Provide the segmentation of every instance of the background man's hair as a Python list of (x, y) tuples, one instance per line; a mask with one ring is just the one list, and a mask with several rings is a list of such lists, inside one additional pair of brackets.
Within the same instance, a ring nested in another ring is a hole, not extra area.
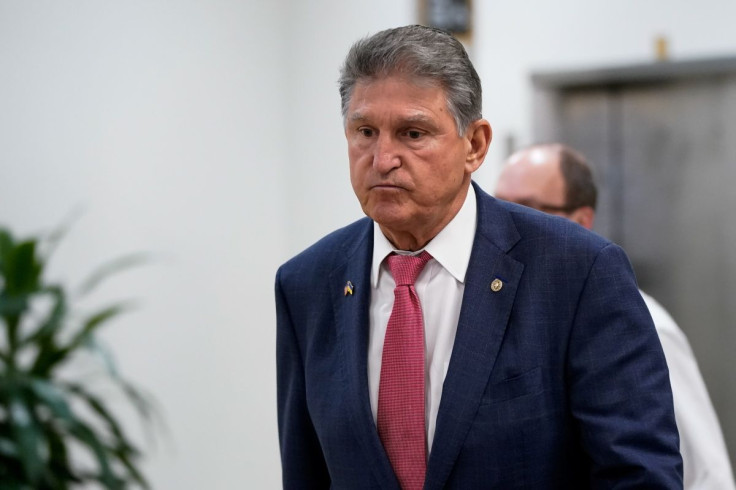
[(572, 211), (581, 207), (588, 206), (595, 210), (597, 203), (597, 188), (593, 178), (592, 171), (584, 155), (568, 146), (557, 143), (542, 143), (530, 146), (524, 151), (531, 151), (537, 149), (548, 151), (557, 157), (565, 186), (565, 202), (564, 206), (567, 210)]
[(351, 47), (340, 70), (339, 87), (343, 120), (346, 122), (347, 112), (355, 85), (358, 81), (370, 81), (393, 75), (407, 76), (417, 83), (436, 83), (445, 91), (448, 109), (454, 118), (459, 135), (463, 135), (470, 123), (482, 117), (482, 92), (480, 80), (462, 44), (449, 33), (433, 28), (416, 25), (385, 30), (358, 41)]
[(584, 156), (580, 153), (567, 146), (559, 144), (554, 147), (559, 157), (560, 168), (566, 187), (566, 206), (570, 209), (576, 209), (581, 207), (588, 206), (595, 210), (597, 203), (597, 188), (593, 179), (592, 171)]

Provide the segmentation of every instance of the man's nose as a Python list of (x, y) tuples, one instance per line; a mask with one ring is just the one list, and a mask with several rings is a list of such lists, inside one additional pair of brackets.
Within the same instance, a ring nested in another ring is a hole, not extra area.
[(383, 133), (378, 136), (375, 146), (374, 151), (373, 166), (378, 172), (383, 174), (387, 173), (401, 165), (401, 160), (399, 154), (399, 146), (397, 141), (390, 135)]

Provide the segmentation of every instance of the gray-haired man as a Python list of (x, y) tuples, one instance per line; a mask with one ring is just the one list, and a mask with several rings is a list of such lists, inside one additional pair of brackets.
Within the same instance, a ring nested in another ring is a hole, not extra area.
[(681, 489), (681, 463), (665, 359), (627, 260), (620, 248), (569, 222), (492, 198), (471, 181), (471, 174), (483, 163), (491, 138), (490, 124), (481, 117), (481, 83), (462, 45), (447, 33), (417, 25), (384, 31), (354, 44), (341, 71), (340, 91), (352, 186), (367, 217), (332, 233), (280, 267), (276, 279), (279, 430), (284, 488), (525, 489), (620, 488)]

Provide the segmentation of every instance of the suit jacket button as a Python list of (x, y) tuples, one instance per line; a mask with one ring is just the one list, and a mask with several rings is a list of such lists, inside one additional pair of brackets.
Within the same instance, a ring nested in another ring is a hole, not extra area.
[(497, 278), (492, 281), (490, 287), (493, 292), (497, 292), (501, 290), (503, 286), (503, 282), (499, 279)]

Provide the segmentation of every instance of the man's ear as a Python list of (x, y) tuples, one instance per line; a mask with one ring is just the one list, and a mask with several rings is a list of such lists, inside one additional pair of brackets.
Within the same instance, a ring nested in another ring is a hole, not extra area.
[(581, 225), (589, 230), (593, 228), (595, 216), (595, 212), (593, 208), (589, 206), (583, 206), (576, 209), (569, 215), (569, 219)]
[(466, 166), (467, 173), (472, 173), (480, 167), (484, 160), (492, 139), (492, 129), (489, 122), (483, 118), (470, 123), (466, 132), (467, 145)]

